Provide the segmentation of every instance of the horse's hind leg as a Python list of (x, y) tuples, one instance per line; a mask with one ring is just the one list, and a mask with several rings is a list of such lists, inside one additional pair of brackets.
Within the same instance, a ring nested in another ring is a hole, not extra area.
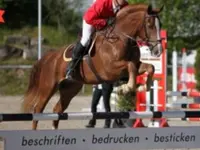
[[(38, 102), (35, 104), (34, 109), (34, 113), (42, 113), (44, 109), (48, 102), (55, 92), (56, 92), (57, 88), (52, 86), (53, 87), (48, 89), (47, 87), (45, 90), (40, 90), (38, 93)], [(33, 121), (32, 125), (32, 129), (35, 130), (37, 129), (38, 121)]]
[[(63, 113), (67, 107), (68, 107), (70, 103), (72, 98), (81, 90), (83, 84), (79, 83), (72, 83), (67, 85), (65, 86), (67, 87), (62, 87), (59, 89), (60, 93), (60, 98), (56, 105), (55, 106), (53, 110), (54, 113)], [(52, 129), (58, 129), (59, 120), (55, 120), (57, 121), (53, 121), (53, 125)]]
[(151, 64), (143, 63), (141, 62), (138, 70), (138, 74), (144, 74), (146, 71), (148, 73), (147, 77), (146, 86), (146, 91), (149, 91), (152, 85), (153, 81), (153, 77), (155, 70), (154, 66)]

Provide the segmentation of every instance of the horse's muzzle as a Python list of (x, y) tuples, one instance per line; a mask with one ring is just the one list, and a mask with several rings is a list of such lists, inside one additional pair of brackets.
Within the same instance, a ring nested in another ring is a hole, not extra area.
[(151, 44), (149, 46), (151, 51), (151, 55), (155, 57), (160, 57), (160, 56), (162, 53), (162, 47), (161, 43), (156, 43), (155, 45)]

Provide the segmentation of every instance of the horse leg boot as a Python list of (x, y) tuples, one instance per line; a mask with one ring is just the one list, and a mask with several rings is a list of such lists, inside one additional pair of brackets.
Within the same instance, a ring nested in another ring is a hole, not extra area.
[(85, 47), (83, 46), (82, 45), (79, 41), (74, 47), (74, 49), (72, 51), (73, 55), (72, 53), (72, 60), (68, 65), (67, 70), (66, 79), (71, 80), (73, 80), (73, 73), (75, 68), (78, 64), (82, 58), (83, 56)]
[(135, 92), (136, 90), (136, 83), (137, 69), (135, 65), (131, 62), (129, 62), (127, 66), (129, 77), (128, 83), (126, 84), (124, 84), (117, 88), (117, 93), (122, 94), (126, 94), (131, 91)]

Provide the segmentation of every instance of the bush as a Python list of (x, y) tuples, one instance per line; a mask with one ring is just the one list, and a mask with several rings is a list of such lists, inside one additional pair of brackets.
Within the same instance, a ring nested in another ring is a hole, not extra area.
[[(133, 97), (133, 92), (130, 92), (124, 95), (122, 94), (118, 94), (118, 98), (117, 105), (118, 111), (125, 112), (130, 111), (134, 111), (135, 109), (136, 104), (135, 106), (136, 101), (134, 101), (135, 99), (134, 95)], [(131, 129), (135, 121), (135, 119), (115, 119), (113, 123), (113, 128), (122, 128), (131, 127)]]
[(132, 92), (128, 93), (126, 95), (120, 94), (118, 94), (119, 98), (117, 104), (117, 108), (118, 106), (119, 111), (130, 111), (135, 109), (135, 103), (134, 99), (133, 101), (134, 97)]

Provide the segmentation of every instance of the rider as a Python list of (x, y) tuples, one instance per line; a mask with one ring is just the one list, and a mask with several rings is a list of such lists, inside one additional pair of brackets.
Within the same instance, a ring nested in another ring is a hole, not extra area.
[(75, 46), (73, 50), (72, 59), (72, 60), (69, 64), (67, 69), (67, 73), (66, 78), (70, 80), (72, 79), (73, 73), (72, 73), (78, 60), (80, 60), (83, 56), (84, 50), (87, 44), (90, 39), (91, 34), (93, 33), (95, 29), (100, 30), (104, 28), (106, 26), (110, 24), (109, 18), (114, 17), (115, 17), (117, 12), (123, 7), (129, 4), (128, 3), (126, 0), (93, 0), (94, 2), (87, 10), (84, 15), (83, 18), (83, 22), (82, 29), (83, 27), (82, 33), (82, 37), (80, 41)]

